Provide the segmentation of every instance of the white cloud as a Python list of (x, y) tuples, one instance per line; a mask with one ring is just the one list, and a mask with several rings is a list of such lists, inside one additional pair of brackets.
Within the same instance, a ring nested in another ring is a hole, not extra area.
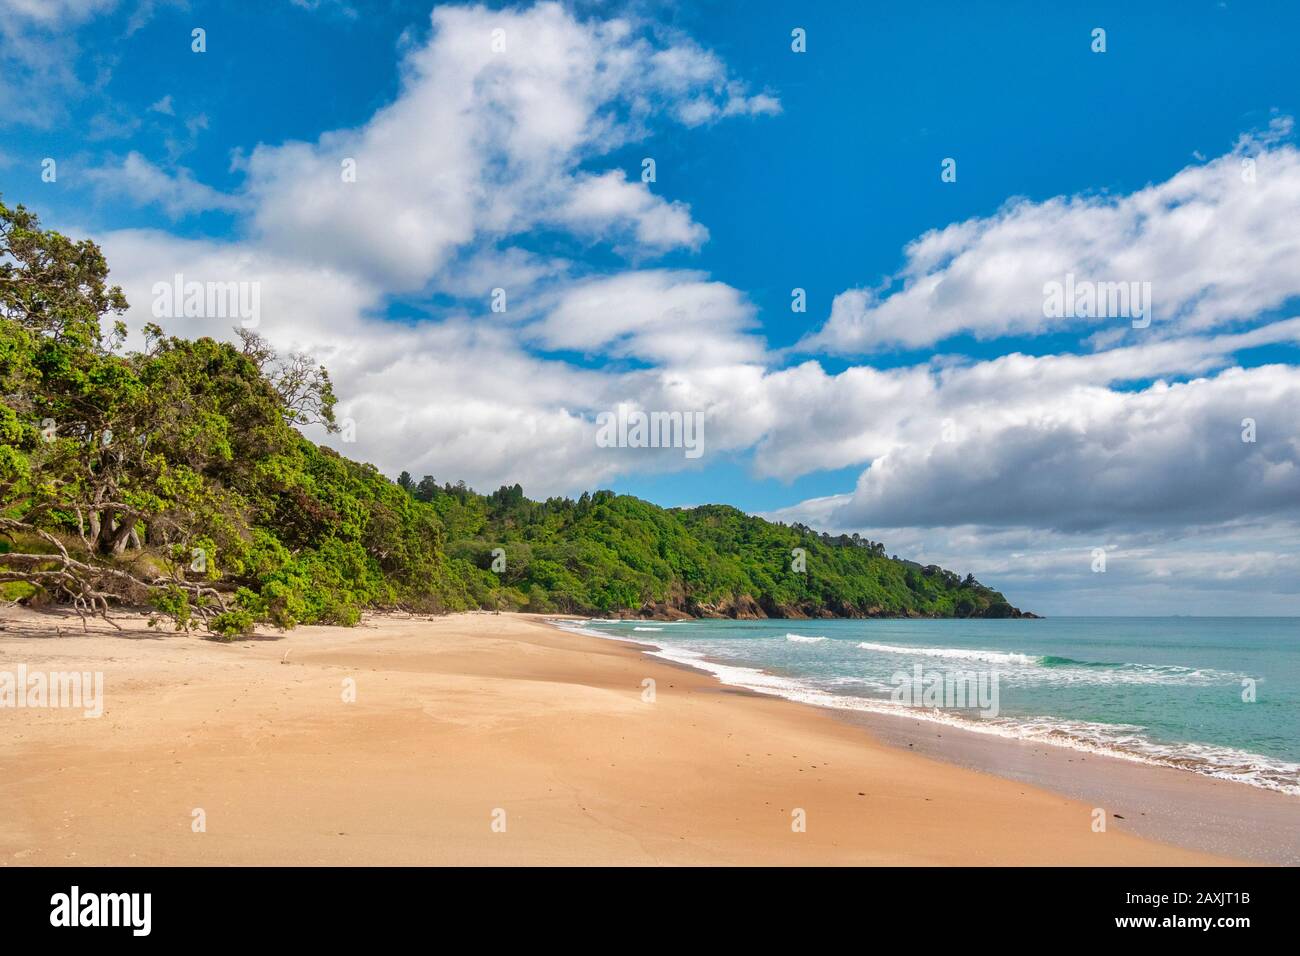
[(729, 78), (721, 60), (714, 53), (702, 49), (688, 40), (682, 39), (670, 48), (658, 51), (650, 57), (649, 64), (654, 85), (680, 96), (674, 108), (678, 119), (689, 127), (714, 121), (725, 116), (776, 114), (781, 110), (779, 100), (765, 92), (750, 96), (744, 85)]
[(1062, 196), (1042, 202), (1014, 201), (992, 217), (963, 221), (925, 234), (906, 247), (906, 264), (884, 289), (850, 289), (835, 298), (827, 324), (802, 344), (805, 349), (860, 354), (894, 346), (923, 347), (965, 332), (985, 339), (1012, 334), (1036, 334), (1087, 323), (1131, 337), (1136, 334), (1127, 318), (1077, 319), (1044, 317), (1044, 285), (1071, 274), (1088, 281), (1150, 282), (1154, 316), (1150, 332), (1205, 330), (1249, 319), (1300, 294), (1300, 233), (1292, 225), (1300, 216), (1300, 151), (1278, 141), (1290, 131), (1289, 120), (1278, 119), (1264, 136), (1242, 139), (1231, 152), (1207, 164), (1189, 167), (1165, 182), (1122, 196)]
[(25, 21), (50, 26), (60, 26), (75, 25), (112, 9), (116, 6), (118, 0), (0, 0), (0, 12), (8, 22)]
[(168, 173), (152, 163), (136, 151), (131, 151), (120, 163), (98, 167), (88, 171), (87, 177), (103, 195), (119, 198), (124, 197), (139, 205), (159, 205), (171, 219), (177, 219), (189, 214), (210, 210), (237, 211), (244, 205), (239, 199), (222, 193), (198, 181), (188, 169), (179, 168), (173, 173)]
[[(947, 430), (911, 435), (912, 440), (874, 459), (854, 490), (833, 512), (836, 523), (857, 525), (940, 526), (967, 523), (993, 527), (1036, 527), (1069, 532), (1111, 527), (1131, 529), (1212, 525), (1243, 518), (1300, 517), (1300, 426), (1291, 410), (1300, 407), (1300, 368), (1273, 365), (1250, 369), (1232, 368), (1211, 377), (1128, 392), (1081, 385), (1061, 388), (1055, 396), (1013, 398), (1004, 403), (968, 404)], [(1254, 419), (1259, 440), (1243, 443), (1243, 419)]]
[[(634, 257), (675, 248), (696, 249), (708, 235), (682, 203), (671, 203), (617, 169), (593, 171), (594, 160), (642, 134), (655, 114), (676, 115), (676, 104), (702, 97), (716, 103), (718, 114), (771, 111), (761, 99), (741, 110), (746, 94), (717, 59), (683, 37), (654, 38), (625, 20), (580, 21), (555, 3), (525, 9), (437, 8), (428, 44), (407, 50), (398, 98), (358, 128), (325, 133), (316, 142), (260, 146), (237, 161), (247, 180), (235, 198), (203, 187), (183, 169), (167, 173), (137, 154), (97, 175), (100, 187), (179, 216), (211, 207), (247, 211), (248, 239), (226, 242), (185, 241), (152, 231), (112, 231), (98, 237), (132, 304), (131, 325), (150, 320), (151, 287), (181, 273), (186, 281), (257, 282), (261, 291), (262, 331), (279, 350), (309, 350), (330, 368), (342, 399), (339, 412), (357, 421), (355, 446), (315, 435), (393, 474), (401, 468), (484, 485), (509, 477), (539, 494), (575, 491), (631, 471), (680, 466), (682, 458), (595, 447), (595, 415), (619, 404), (717, 411), (718, 426), (709, 446), (721, 450), (756, 437), (748, 428), (731, 426), (732, 380), (761, 378), (762, 342), (753, 335), (754, 309), (739, 292), (696, 271), (651, 269), (592, 278), (574, 277), (572, 263), (513, 246), (515, 235), (539, 227), (561, 227), (582, 238), (608, 239)], [(439, 318), (401, 324), (381, 317), (393, 292), (410, 292), (414, 309), (426, 290), (482, 304), (435, 311)], [(594, 370), (529, 351), (580, 351), (628, 360), (628, 368)], [(230, 336), (232, 320), (166, 319), (162, 324), (176, 334)], [(509, 293), (507, 314), (489, 312), (489, 294), (498, 285)], [(356, 160), (356, 182), (343, 182), (341, 161)], [(505, 30), (505, 53), (492, 52), (492, 30)]]
[(639, 247), (649, 251), (665, 250), (677, 247), (696, 249), (707, 239), (707, 229), (692, 220), (688, 206), (680, 202), (669, 203), (651, 193), (646, 183), (629, 182), (621, 171), (612, 170), (600, 175), (579, 177), (569, 187), (566, 198), (553, 219), (578, 231), (601, 232), (631, 227)]
[[(0, 0), (0, 125), (25, 125), (45, 130), (68, 118), (67, 104), (89, 98), (98, 103), (100, 110), (88, 123), (87, 138), (100, 139), (123, 134), (135, 128), (129, 115), (103, 94), (111, 73), (111, 65), (103, 59), (97, 62), (94, 78), (86, 82), (78, 73), (77, 65), (80, 58), (79, 33), (96, 18), (110, 16), (121, 6), (117, 0)], [(182, 5), (186, 0), (135, 0), (124, 29), (128, 37), (150, 21), (160, 3)]]
[[(680, 37), (661, 48), (626, 20), (579, 20), (557, 4), (543, 3), (527, 9), (491, 11), (481, 7), (438, 7), (433, 12), (430, 42), (405, 54), (401, 94), (360, 128), (326, 133), (316, 142), (257, 147), (243, 162), (254, 211), (253, 231), (267, 247), (337, 268), (357, 271), (397, 292), (420, 288), (468, 244), (499, 241), (543, 224), (559, 224), (599, 238), (630, 230), (640, 253), (699, 247), (707, 235), (683, 203), (671, 203), (614, 169), (595, 174), (579, 167), (644, 134), (644, 123), (652, 111), (675, 113), (677, 104), (702, 98), (715, 104), (717, 115), (740, 111), (732, 103), (749, 101), (716, 59)], [(355, 161), (355, 182), (344, 182), (343, 161)], [(494, 50), (496, 30), (504, 48)]]
[(656, 364), (684, 367), (693, 365), (720, 366), (758, 360), (762, 354), (762, 343), (746, 334), (754, 322), (754, 310), (739, 292), (723, 283), (708, 281), (703, 273), (671, 270), (650, 270), (594, 279), (566, 287), (553, 303), (547, 303), (545, 317), (527, 328), (525, 334), (548, 350), (569, 350), (645, 360)]
[(1206, 373), (1232, 365), (1234, 352), (1263, 345), (1300, 342), (1300, 319), (1293, 318), (1241, 333), (1162, 340), (1089, 354), (1033, 356), (1014, 353), (979, 362), (938, 357), (930, 363), (883, 370), (854, 365), (832, 376), (816, 360), (765, 374), (762, 387), (767, 401), (748, 403), (762, 430), (755, 467), (759, 474), (788, 479), (821, 470), (869, 464), (897, 449), (917, 444), (924, 449), (939, 440), (946, 421), (967, 429), (1007, 414), (1028, 416), (1070, 394), (1085, 400), (1089, 388), (1104, 396), (1133, 382)]
[(73, 34), (75, 27), (95, 13), (111, 7), (111, 3), (81, 2), (74, 0), (0, 0), (0, 90), (0, 125), (26, 124), (47, 129), (63, 112), (61, 101), (80, 94), (82, 87), (74, 68), (79, 50)]

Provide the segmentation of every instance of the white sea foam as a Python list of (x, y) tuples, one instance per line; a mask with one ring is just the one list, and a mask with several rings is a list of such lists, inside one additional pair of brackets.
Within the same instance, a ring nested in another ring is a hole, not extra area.
[[(834, 693), (821, 689), (817, 682), (776, 675), (751, 667), (721, 663), (691, 649), (637, 640), (579, 626), (570, 621), (552, 621), (560, 628), (606, 639), (627, 640), (646, 645), (648, 655), (700, 669), (733, 686), (827, 708), (909, 717), (968, 731), (1019, 740), (1028, 740), (1150, 765), (1170, 767), (1300, 796), (1300, 764), (1226, 747), (1192, 743), (1164, 744), (1148, 739), (1139, 725), (1096, 723), (1043, 716), (973, 719), (953, 712), (905, 706), (888, 700)], [(820, 682), (824, 687), (857, 682), (876, 690), (885, 687), (867, 679), (836, 678)], [(896, 647), (897, 652), (920, 653), (926, 650), (952, 652), (930, 656), (957, 657), (959, 649)], [(1171, 668), (1189, 675), (1205, 672), (1186, 668)], [(872, 645), (869, 649), (896, 648), (892, 645)], [(999, 655), (1031, 659), (1030, 655)]]
[(1042, 662), (1040, 657), (1024, 654), (953, 648), (912, 647), (866, 642), (862, 642), (857, 645), (859, 649), (907, 656), (918, 655), (934, 657), (982, 661), (988, 663), (998, 663), (1020, 665), (1032, 665)]
[(636, 626), (632, 629), (636, 632), (658, 632), (663, 631), (661, 627)]
[(1075, 661), (1063, 658), (977, 649), (895, 645), (861, 641), (855, 646), (862, 650), (907, 657), (920, 656), (999, 665), (1002, 676), (1013, 682), (1052, 684), (1156, 684), (1194, 686), (1237, 683), (1247, 675), (1205, 668), (1191, 668), (1174, 665), (1150, 665), (1122, 663)]
[(596, 623), (609, 623), (592, 620), (547, 619), (547, 623), (567, 632), (606, 639), (612, 639), (627, 640), (636, 643), (647, 643), (630, 638), (618, 637), (607, 632), (594, 629), (588, 625)]
[(823, 636), (806, 636), (790, 633), (786, 633), (786, 640), (798, 643), (819, 643), (827, 639)]

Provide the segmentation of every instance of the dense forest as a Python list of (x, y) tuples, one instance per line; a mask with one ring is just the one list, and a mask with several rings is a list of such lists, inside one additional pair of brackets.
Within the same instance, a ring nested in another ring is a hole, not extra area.
[(335, 397), (327, 371), (302, 354), (280, 358), (257, 334), (240, 328), (238, 343), (173, 338), (153, 324), (143, 327), (143, 349), (127, 351), (123, 293), (108, 284), (109, 268), (96, 244), (43, 229), (28, 209), (0, 204), (0, 597), (36, 604), (62, 601), (87, 614), (105, 614), (114, 607), (148, 607), (179, 627), (201, 624), (218, 636), (237, 637), (262, 621), (285, 629), (301, 623), (355, 624), (365, 608), (399, 607), (431, 613), (478, 608), (601, 615), (674, 616), (1022, 616), (1002, 595), (967, 576), (886, 556), (880, 543), (772, 523), (723, 505), (669, 510), (609, 491), (532, 502), (517, 484), (483, 496), (459, 484), (401, 475), (396, 482), (305, 438), (296, 427), (315, 423), (333, 431)]

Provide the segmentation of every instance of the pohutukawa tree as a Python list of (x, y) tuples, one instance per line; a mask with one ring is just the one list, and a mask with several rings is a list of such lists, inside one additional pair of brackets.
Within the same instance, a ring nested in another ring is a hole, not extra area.
[(106, 615), (111, 605), (150, 603), (183, 626), (195, 615), (224, 628), (247, 628), (247, 615), (231, 615), (222, 564), (237, 566), (252, 537), (250, 493), (259, 485), (258, 465), (292, 447), (297, 438), (290, 425), (318, 422), (332, 429), (334, 397), (327, 373), (299, 355), (282, 364), (260, 338), (245, 336), (242, 348), (208, 339), (189, 341), (168, 337), (155, 324), (144, 327), (144, 351), (124, 351), (127, 329), (119, 318), (128, 306), (120, 287), (108, 286), (108, 267), (97, 245), (42, 229), (32, 212), (0, 204), (0, 535), (0, 584), (23, 583), (82, 612)]

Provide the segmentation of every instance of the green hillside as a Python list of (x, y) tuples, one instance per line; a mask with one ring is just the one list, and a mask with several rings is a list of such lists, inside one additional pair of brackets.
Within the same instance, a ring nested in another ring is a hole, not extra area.
[[(534, 502), (524, 498), (519, 486), (501, 489), (485, 498), (459, 488), (434, 486), (430, 480), (414, 490), (436, 508), (448, 532), (447, 553), (453, 564), (474, 571), (463, 578), (471, 582), (470, 599), (476, 605), (583, 613), (763, 617), (858, 616), (1013, 616), (1017, 613), (998, 592), (944, 570), (885, 557), (882, 545), (854, 538), (820, 535), (808, 528), (775, 524), (723, 505), (667, 510), (636, 498), (600, 491), (590, 496)], [(493, 548), (503, 551), (504, 567), (492, 572)]]

